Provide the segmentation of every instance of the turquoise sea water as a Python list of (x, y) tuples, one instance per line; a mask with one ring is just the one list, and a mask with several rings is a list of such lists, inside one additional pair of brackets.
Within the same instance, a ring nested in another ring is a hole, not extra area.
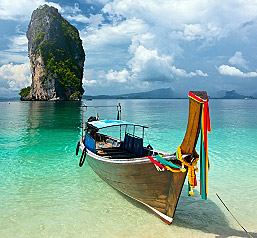
[[(188, 100), (95, 100), (80, 102), (34, 102), (0, 101), (0, 237), (101, 237), (248, 237), (228, 213), (209, 187), (208, 201), (201, 200), (197, 188), (195, 196), (187, 197), (185, 185), (180, 198), (173, 224), (168, 226), (141, 205), (119, 193), (99, 178), (86, 163), (81, 169), (78, 165), (79, 157), (75, 157), (75, 149), (80, 134), (81, 104), (85, 102), (89, 105), (116, 105), (120, 101), (122, 105), (122, 119), (143, 124), (148, 126), (146, 141), (154, 147), (164, 151), (174, 152), (183, 139), (186, 128), (188, 112)], [(257, 237), (257, 127), (257, 100), (210, 100), (210, 113), (213, 133), (209, 135), (209, 156), (211, 165), (209, 173), (209, 181), (232, 212), (250, 233), (253, 237)], [(98, 111), (101, 119), (108, 117), (112, 119), (116, 118), (116, 109), (106, 108)], [(95, 115), (95, 110), (87, 111), (87, 116)]]

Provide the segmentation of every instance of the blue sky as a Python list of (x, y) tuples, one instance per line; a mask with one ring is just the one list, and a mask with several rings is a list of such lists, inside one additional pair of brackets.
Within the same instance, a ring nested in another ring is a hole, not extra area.
[(250, 95), (257, 94), (257, 0), (228, 0), (224, 1), (210, 0), (116, 0), (112, 1), (102, 0), (85, 0), (55, 1), (47, 2), (43, 0), (0, 0), (0, 97), (9, 97), (16, 96), (21, 88), (31, 84), (30, 65), (28, 58), (26, 32), (32, 11), (45, 3), (56, 7), (65, 19), (78, 28), (86, 55), (83, 83), (87, 95), (110, 94), (116, 94), (145, 91), (163, 87), (170, 87), (179, 94), (185, 94), (190, 90), (207, 90), (211, 96), (221, 90), (230, 90), (234, 89), (241, 94)]

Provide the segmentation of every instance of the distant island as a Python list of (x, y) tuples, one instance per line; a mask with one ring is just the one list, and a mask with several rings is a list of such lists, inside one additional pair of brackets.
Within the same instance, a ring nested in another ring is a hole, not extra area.
[(125, 94), (117, 95), (107, 95), (89, 96), (85, 95), (84, 94), (83, 99), (170, 99), (181, 98), (170, 88), (162, 88), (158, 89), (144, 92), (136, 93)]
[(253, 99), (256, 97), (252, 96), (248, 96), (242, 95), (238, 93), (235, 90), (227, 91), (224, 90), (222, 91), (217, 92), (217, 97), (213, 97), (215, 98), (226, 99)]
[[(137, 93), (124, 94), (118, 95), (99, 95), (95, 96), (85, 95), (81, 98), (88, 100), (93, 99), (178, 99), (187, 98), (186, 94), (184, 97), (176, 93), (170, 88), (161, 88), (159, 89)], [(256, 97), (250, 96), (246, 96), (238, 94), (235, 90), (230, 90), (232, 91), (220, 91), (216, 93), (216, 96), (210, 98), (217, 99), (253, 99)]]
[[(96, 99), (186, 99), (188, 98), (186, 94), (184, 95), (179, 94), (175, 92), (170, 88), (161, 88), (153, 90), (144, 92), (132, 93), (116, 95), (99, 95), (95, 96), (87, 95), (83, 95), (83, 99), (89, 100)], [(219, 91), (214, 94), (209, 95), (211, 99), (257, 99), (257, 93), (253, 94), (252, 96), (248, 96), (237, 93), (234, 89), (229, 91), (223, 90), (224, 91)], [(0, 97), (0, 100), (5, 100), (9, 99), (11, 100), (15, 100), (19, 99), (18, 97), (14, 97), (10, 98)]]
[(82, 85), (83, 71), (85, 56), (84, 50), (82, 44), (82, 40), (80, 39), (78, 30), (60, 15), (57, 9), (46, 4), (33, 11), (26, 35), (28, 39), (28, 49), (31, 67), (32, 81), (31, 86), (21, 89), (20, 94), (22, 100), (80, 100), (84, 92)]

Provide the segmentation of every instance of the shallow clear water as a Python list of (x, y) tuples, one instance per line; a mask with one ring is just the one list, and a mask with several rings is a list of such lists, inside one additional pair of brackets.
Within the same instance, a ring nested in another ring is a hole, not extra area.
[[(81, 102), (11, 102), (1, 101), (0, 107), (0, 237), (247, 237), (246, 233), (242, 230), (225, 209), (209, 187), (208, 200), (202, 201), (197, 191), (195, 196), (187, 197), (185, 187), (180, 198), (173, 224), (169, 227), (141, 205), (119, 193), (100, 179), (86, 163), (81, 169), (78, 165), (79, 157), (75, 157), (75, 149), (80, 134)], [(209, 154), (211, 166), (209, 173), (209, 181), (232, 212), (244, 226), (253, 236), (257, 238), (257, 207), (255, 199), (257, 198), (257, 100), (210, 100), (210, 107), (212, 132), (209, 136)], [(174, 152), (183, 139), (187, 123), (188, 105), (188, 100), (94, 100), (85, 102), (89, 105), (116, 105), (120, 101), (122, 105), (122, 119), (143, 124), (149, 126), (145, 140), (154, 147), (164, 151)], [(116, 109), (106, 108), (98, 111), (102, 119), (106, 117), (115, 118), (117, 113)], [(87, 116), (95, 115), (95, 110), (87, 111)]]

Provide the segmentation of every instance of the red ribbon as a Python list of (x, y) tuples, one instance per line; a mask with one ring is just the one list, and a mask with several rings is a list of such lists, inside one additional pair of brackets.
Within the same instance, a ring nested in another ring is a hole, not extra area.
[(204, 146), (206, 150), (207, 148), (207, 132), (208, 130), (211, 134), (211, 128), (209, 112), (209, 103), (208, 105), (209, 100), (207, 97), (207, 100), (204, 100), (199, 97), (195, 95), (191, 92), (189, 92), (189, 97), (200, 103), (203, 103), (203, 118), (202, 116), (203, 122), (203, 126), (204, 140)]
[[(192, 99), (202, 104), (203, 104), (202, 117), (202, 124), (201, 126), (203, 138), (203, 145), (205, 153), (205, 158), (203, 158), (201, 159), (201, 163), (204, 162), (204, 170), (205, 171), (201, 170), (201, 173), (203, 173), (202, 179), (204, 180), (202, 181), (200, 181), (200, 195), (203, 191), (205, 194), (205, 196), (202, 196), (202, 199), (206, 199), (207, 197), (207, 184), (208, 164), (208, 145), (207, 132), (208, 130), (211, 134), (211, 129), (209, 112), (209, 108), (208, 101), (209, 103), (208, 95), (206, 100), (204, 100), (199, 97), (195, 95), (191, 92), (190, 91), (188, 96)], [(202, 188), (203, 190), (202, 192), (201, 189), (202, 186), (206, 186)]]
[(151, 162), (152, 162), (158, 166), (165, 169), (167, 168), (165, 167), (157, 161), (155, 160), (150, 156), (145, 156), (151, 160)]

